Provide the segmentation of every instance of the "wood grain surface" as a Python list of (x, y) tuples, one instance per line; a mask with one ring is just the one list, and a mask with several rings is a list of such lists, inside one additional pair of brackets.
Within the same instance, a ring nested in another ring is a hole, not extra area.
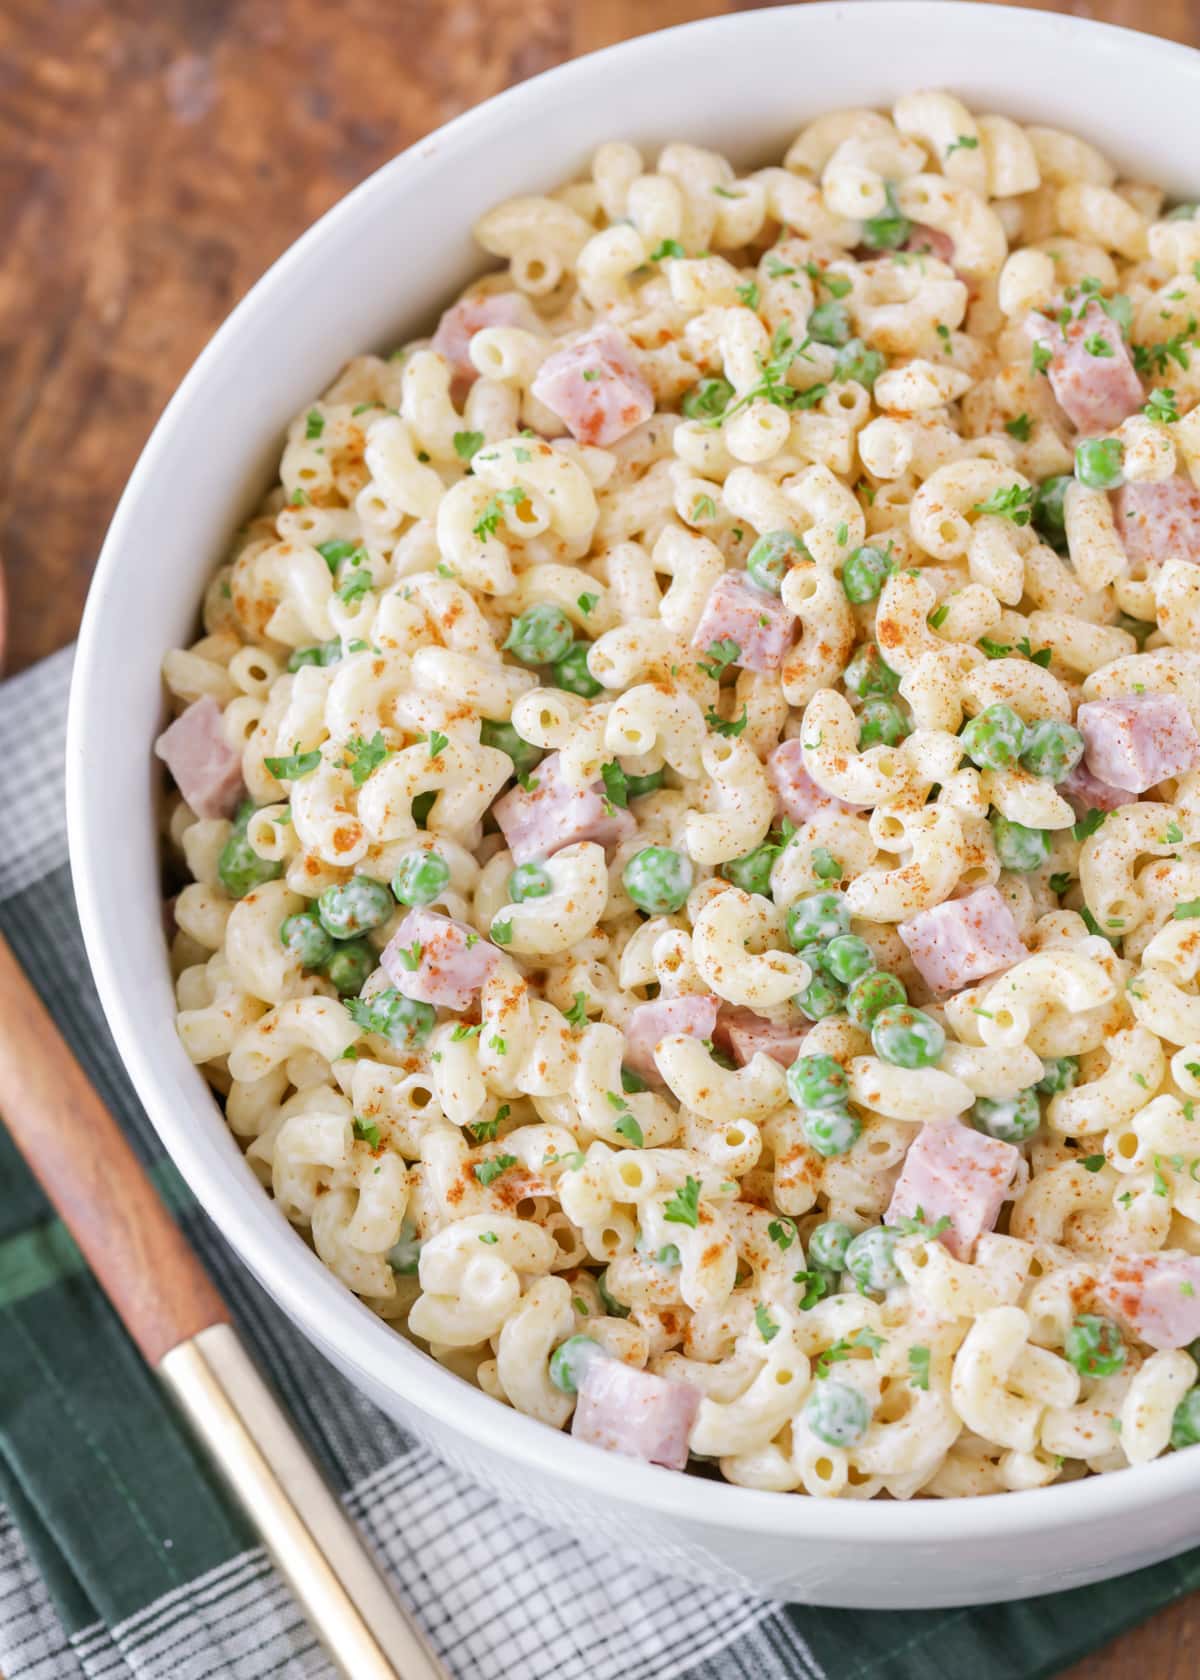
[[(11, 443), (0, 459), (0, 555), (9, 577), (10, 669), (17, 669), (67, 642), (75, 633), (92, 565), (120, 489), (164, 403), (213, 330), (257, 276), (306, 226), (372, 170), (433, 127), (504, 87), (568, 58), (647, 31), (740, 8), (735, 0), (213, 0), (0, 0), (0, 428)], [(1189, 1599), (1070, 1671), (1070, 1680), (1193, 1680), (1200, 1671), (1200, 1605)], [(1057, 8), (1200, 45), (1200, 0), (1077, 0)]]

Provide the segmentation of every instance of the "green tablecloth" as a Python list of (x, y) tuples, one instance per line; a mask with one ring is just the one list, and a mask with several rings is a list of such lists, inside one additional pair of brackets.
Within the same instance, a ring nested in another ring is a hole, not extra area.
[[(62, 802), (62, 730), (70, 656), (60, 655), (0, 689), (0, 926), (237, 1312), (245, 1336), (457, 1680), (753, 1680), (797, 1676), (818, 1680), (920, 1680), (932, 1673), (975, 1680), (1026, 1680), (1057, 1674), (1086, 1652), (1200, 1584), (1200, 1551), (1102, 1586), (981, 1610), (877, 1614), (773, 1606), (655, 1576), (539, 1525), (452, 1473), (352, 1391), (291, 1329), (240, 1268), (167, 1163), (120, 1066), (87, 972), (67, 868)], [(296, 1680), (330, 1673), (271, 1568), (213, 1482), (45, 1200), (0, 1132), (0, 1672), (9, 1680), (169, 1680)]]

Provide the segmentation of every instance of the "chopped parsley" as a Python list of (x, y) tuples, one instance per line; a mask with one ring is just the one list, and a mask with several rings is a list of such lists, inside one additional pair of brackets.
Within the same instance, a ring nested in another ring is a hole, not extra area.
[(1004, 423), (1004, 430), (1017, 441), (1024, 442), (1028, 441), (1032, 430), (1032, 421), (1025, 412)]
[(336, 593), (343, 603), (348, 605), (362, 598), (373, 586), (373, 573), (368, 569), (360, 567), (350, 573)]
[(930, 1349), (926, 1346), (913, 1346), (908, 1351), (908, 1363), (910, 1374), (910, 1386), (918, 1390), (929, 1391)]
[(498, 499), (494, 497), (489, 500), (472, 529), (474, 535), (482, 541), (494, 536), (503, 518), (503, 509)]
[(973, 512), (1005, 518), (1019, 526), (1027, 526), (1031, 519), (1034, 491), (1032, 487), (1014, 484), (997, 489), (982, 503), (974, 504)]
[(321, 762), (321, 754), (319, 749), (301, 753), (298, 741), (291, 755), (280, 757), (265, 757), (263, 761), (268, 771), (279, 780), (296, 780), (306, 776), (318, 768)]
[(1114, 356), (1114, 350), (1105, 336), (1098, 332), (1087, 336), (1083, 341), (1084, 350), (1091, 356), (1099, 358), (1110, 358)]
[(468, 462), (483, 445), (485, 441), (484, 434), (478, 431), (464, 430), (454, 432), (452, 440), (454, 451), (462, 461)]
[(498, 1237), (495, 1232), (488, 1231), (479, 1234), (479, 1241), (490, 1246), (498, 1243)]
[(479, 1183), (485, 1187), (490, 1186), (492, 1182), (504, 1172), (517, 1164), (517, 1157), (509, 1154), (501, 1154), (491, 1159), (474, 1165), (473, 1172)]
[(815, 1368), (817, 1378), (826, 1378), (831, 1365), (848, 1360), (855, 1349), (866, 1348), (872, 1356), (884, 1345), (884, 1339), (866, 1326), (847, 1337), (840, 1338), (818, 1356)]
[(434, 758), (439, 756), (448, 744), (448, 736), (434, 729), (429, 736), (429, 757)]
[(732, 639), (727, 638), (712, 642), (707, 649), (708, 662), (698, 661), (699, 668), (712, 678), (718, 680), (726, 668), (739, 660), (741, 655), (740, 645)]
[(357, 1140), (366, 1142), (372, 1150), (377, 1150), (382, 1142), (378, 1125), (374, 1123), (368, 1123), (356, 1116), (353, 1119), (353, 1134)]
[(741, 303), (751, 310), (757, 310), (759, 305), (760, 297), (758, 285), (752, 281), (736, 288), (736, 293)]
[(1084, 841), (1097, 831), (1105, 820), (1107, 813), (1101, 809), (1090, 808), (1082, 818), (1073, 825), (1072, 832), (1075, 839), (1079, 841)]
[(686, 255), (684, 248), (679, 242), (673, 239), (664, 239), (650, 255), (650, 262), (660, 262), (667, 259), (684, 259)]
[(948, 147), (945, 155), (947, 159), (957, 150), (974, 150), (980, 145), (979, 138), (960, 134)]
[(581, 1030), (587, 1024), (587, 1014), (588, 996), (585, 992), (579, 991), (574, 994), (572, 1007), (568, 1010), (562, 1012), (566, 1021), (573, 1031)]
[(1179, 416), (1174, 390), (1169, 388), (1160, 388), (1152, 391), (1143, 409), (1143, 414), (1152, 421), (1164, 424), (1177, 423)]
[(599, 596), (591, 593), (584, 593), (577, 597), (577, 604), (581, 612), (585, 615), (590, 615), (595, 608), (599, 601)]
[(624, 809), (628, 808), (628, 780), (626, 774), (617, 761), (613, 760), (601, 765), (601, 776), (608, 800), (614, 805)]
[(511, 919), (493, 924), (491, 930), (491, 938), (494, 943), (503, 946), (511, 943), (513, 936), (513, 928)]
[(1081, 1158), (1078, 1163), (1087, 1171), (1094, 1174), (1102, 1169), (1107, 1161), (1104, 1154), (1100, 1153)]
[(1196, 317), (1190, 317), (1184, 330), (1162, 342), (1150, 345), (1133, 344), (1131, 348), (1136, 370), (1143, 375), (1149, 372), (1163, 374), (1172, 360), (1186, 372), (1190, 366), (1190, 350), (1194, 342), (1197, 331)]
[(373, 771), (387, 760), (391, 755), (381, 732), (377, 731), (369, 743), (358, 735), (348, 740), (346, 749), (348, 756), (342, 760), (342, 768), (349, 769), (355, 787), (361, 787)]
[(667, 1222), (682, 1224), (694, 1229), (699, 1226), (699, 1212), (700, 1182), (688, 1174), (683, 1186), (674, 1193), (664, 1206), (663, 1218)]
[(721, 718), (714, 708), (710, 707), (706, 709), (706, 721), (715, 732), (723, 737), (732, 738), (739, 737), (745, 730), (748, 720), (748, 710), (744, 705), (741, 717), (735, 720), (725, 720)]
[(714, 499), (707, 495), (699, 495), (693, 502), (690, 518), (695, 522), (705, 519), (713, 520), (716, 516), (716, 505)]
[(780, 1217), (771, 1221), (768, 1226), (768, 1236), (782, 1252), (787, 1252), (797, 1239), (797, 1231), (794, 1221), (786, 1217)]
[(1175, 906), (1173, 913), (1174, 919), (1192, 919), (1200, 917), (1200, 899), (1189, 901), (1185, 901)]
[(1053, 362), (1053, 353), (1048, 347), (1040, 343), (1033, 343), (1031, 355), (1031, 363), (1032, 371), (1036, 374), (1045, 374)]
[(768, 1344), (778, 1333), (779, 1325), (771, 1316), (766, 1306), (760, 1302), (755, 1306), (755, 1322), (763, 1341)]
[(942, 602), (929, 616), (928, 622), (932, 628), (939, 629), (945, 622), (949, 614), (950, 608), (948, 603)]
[(353, 541), (331, 539), (316, 545), (316, 552), (322, 556), (331, 572), (335, 572), (341, 562), (355, 555), (355, 564), (359, 563), (357, 557), (361, 553), (362, 558), (366, 559), (366, 550)]

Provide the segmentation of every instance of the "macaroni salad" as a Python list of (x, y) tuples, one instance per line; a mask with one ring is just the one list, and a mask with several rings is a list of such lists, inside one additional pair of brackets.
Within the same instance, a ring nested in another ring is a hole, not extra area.
[(863, 1499), (1014, 1491), (1143, 1462), (1200, 1438), (1200, 217), (1067, 133), (971, 111), (946, 92), (810, 121), (777, 165), (745, 174), (697, 145), (602, 145), (582, 180), (498, 205), (474, 229), (494, 267), (445, 311), (432, 338), (356, 359), (290, 428), (275, 486), (206, 591), (201, 640), (164, 661), (175, 717), (156, 745), (178, 788), (166, 805), (179, 1033), (281, 1211), (361, 1300), (493, 1398), (599, 1446), (681, 1470), (692, 1457), (746, 1487)]

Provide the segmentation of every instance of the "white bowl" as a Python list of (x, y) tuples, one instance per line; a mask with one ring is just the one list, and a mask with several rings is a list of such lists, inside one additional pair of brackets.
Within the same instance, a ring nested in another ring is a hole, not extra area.
[(746, 166), (776, 159), (805, 119), (838, 105), (888, 105), (905, 89), (950, 86), (975, 107), (1062, 126), (1095, 142), (1132, 174), (1187, 193), (1200, 99), (1200, 55), (1159, 40), (1067, 17), (989, 6), (864, 0), (729, 16), (636, 40), (540, 76), (466, 114), (387, 165), (306, 233), (240, 304), (187, 376), (136, 466), (101, 555), (82, 628), (70, 710), (67, 775), (72, 863), (87, 946), (110, 1026), (145, 1107), (196, 1197), (290, 1319), (365, 1393), (468, 1474), (541, 1517), (670, 1571), (767, 1595), (835, 1605), (916, 1608), (1022, 1597), (1101, 1578), (1152, 1562), (1195, 1541), (1200, 1452), (1047, 1490), (961, 1501), (839, 1502), (751, 1491), (606, 1455), (495, 1403), (419, 1352), (350, 1295), (289, 1227), (247, 1168), (210, 1092), (179, 1044), (160, 921), (152, 739), (162, 719), (161, 655), (192, 637), (202, 589), (230, 534), (277, 464), (285, 425), (354, 353), (418, 332), (481, 264), (468, 230), (484, 208), (507, 195), (549, 187), (584, 166), (597, 142), (620, 137), (650, 146), (678, 137), (717, 147)]

